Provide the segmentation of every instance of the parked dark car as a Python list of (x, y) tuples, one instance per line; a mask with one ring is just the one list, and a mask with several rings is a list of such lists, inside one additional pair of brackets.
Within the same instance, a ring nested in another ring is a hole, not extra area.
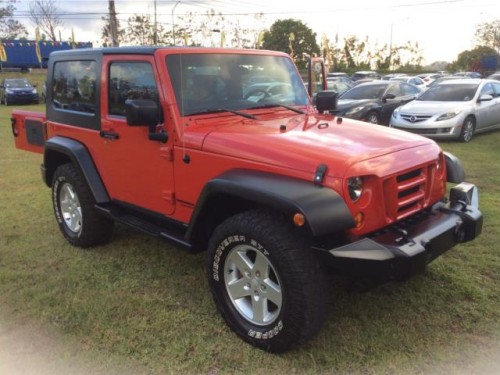
[(36, 87), (29, 82), (26, 78), (5, 78), (0, 85), (0, 102), (6, 105), (17, 104), (30, 104), (35, 103), (36, 105), (39, 101), (39, 96)]
[(372, 123), (388, 125), (393, 110), (401, 105), (413, 100), (420, 94), (420, 90), (415, 86), (407, 83), (396, 81), (387, 81), (377, 80), (355, 86), (340, 96), (337, 107), (339, 116), (347, 117)]

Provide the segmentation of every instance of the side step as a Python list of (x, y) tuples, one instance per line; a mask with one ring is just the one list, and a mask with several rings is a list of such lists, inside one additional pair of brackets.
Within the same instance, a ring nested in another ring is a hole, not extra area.
[(153, 214), (140, 213), (117, 206), (113, 205), (107, 205), (105, 206), (99, 205), (94, 206), (104, 214), (116, 221), (131, 227), (146, 234), (172, 242), (188, 251), (192, 250), (192, 245), (186, 241), (185, 236), (187, 229), (184, 225), (174, 222)]

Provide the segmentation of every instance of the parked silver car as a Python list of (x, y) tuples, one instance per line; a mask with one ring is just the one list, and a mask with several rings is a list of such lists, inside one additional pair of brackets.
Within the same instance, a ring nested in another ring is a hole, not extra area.
[(408, 103), (396, 109), (391, 116), (390, 126), (436, 139), (454, 139), (469, 143), (475, 133), (496, 129), (500, 129), (500, 81), (481, 79), (457, 79), (443, 82), (431, 87), (414, 101)]

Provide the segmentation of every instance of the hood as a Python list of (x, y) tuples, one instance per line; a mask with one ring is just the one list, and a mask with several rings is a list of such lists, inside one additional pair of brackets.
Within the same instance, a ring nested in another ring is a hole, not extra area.
[(6, 88), (10, 91), (18, 93), (31, 93), (34, 89), (34, 87), (28, 88), (30, 87), (24, 87), (22, 88)]
[(458, 102), (436, 101), (426, 101), (416, 100), (406, 104), (399, 109), (399, 113), (411, 114), (428, 115), (432, 115), (450, 112), (459, 109), (463, 109), (469, 106), (469, 102)]
[(429, 139), (398, 130), (343, 118), (339, 123), (335, 117), (323, 115), (297, 115), (284, 119), (250, 120), (232, 116), (231, 121), (226, 116), (226, 123), (217, 122), (218, 126), (199, 123), (199, 126), (190, 127), (190, 131), (185, 134), (186, 146), (202, 149), (203, 151), (246, 160), (261, 164), (313, 173), (321, 163), (329, 167), (329, 177), (343, 177), (348, 169), (355, 164), (385, 155), (435, 143)]

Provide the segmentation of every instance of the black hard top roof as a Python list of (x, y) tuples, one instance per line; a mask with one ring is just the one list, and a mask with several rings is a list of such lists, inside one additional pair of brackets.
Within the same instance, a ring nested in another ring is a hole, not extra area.
[(64, 55), (83, 54), (85, 55), (90, 54), (95, 55), (118, 54), (145, 54), (150, 55), (154, 53), (157, 49), (162, 48), (168, 48), (170, 47), (147, 46), (139, 46), (135, 47), (120, 47), (98, 48), (87, 48), (75, 49), (59, 51), (52, 52), (52, 55), (56, 55), (59, 56)]

